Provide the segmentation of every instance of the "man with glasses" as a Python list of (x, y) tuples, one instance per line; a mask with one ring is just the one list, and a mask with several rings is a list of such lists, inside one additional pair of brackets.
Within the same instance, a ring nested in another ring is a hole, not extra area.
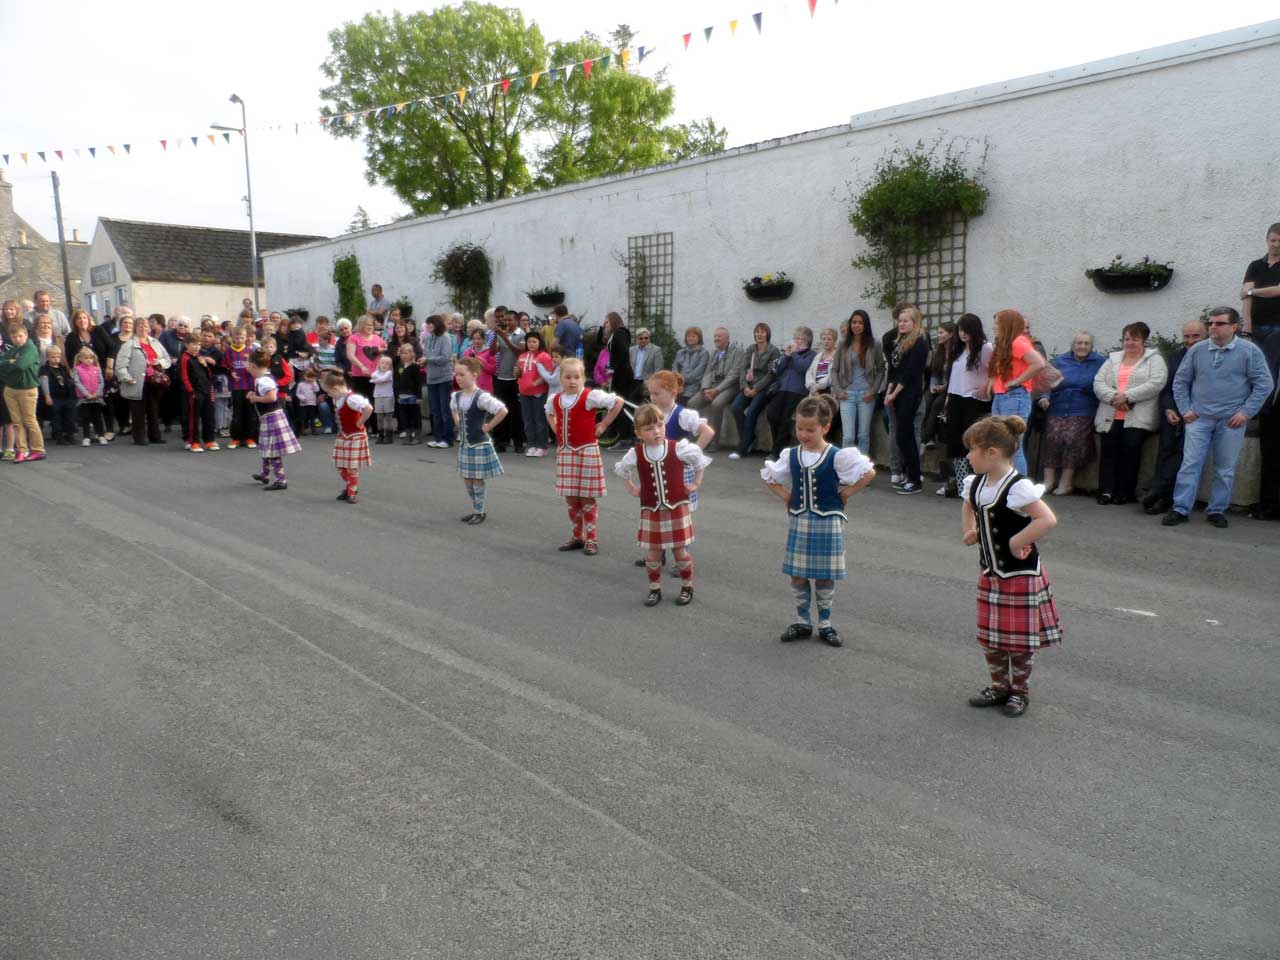
[(663, 368), (663, 357), (661, 349), (652, 343), (651, 331), (646, 328), (639, 328), (636, 332), (635, 343), (630, 349), (630, 362), (637, 385), (632, 397), (626, 398), (639, 403), (645, 396), (645, 383), (650, 376)]
[(1173, 506), (1161, 522), (1168, 527), (1188, 521), (1207, 457), (1212, 449), (1214, 477), (1205, 519), (1217, 528), (1229, 526), (1225, 513), (1230, 503), (1236, 463), (1244, 441), (1246, 423), (1258, 414), (1275, 386), (1262, 351), (1238, 335), (1241, 318), (1236, 309), (1218, 306), (1209, 312), (1209, 339), (1190, 346), (1180, 365), (1173, 386), (1175, 403), (1185, 426), (1183, 462), (1175, 485)]

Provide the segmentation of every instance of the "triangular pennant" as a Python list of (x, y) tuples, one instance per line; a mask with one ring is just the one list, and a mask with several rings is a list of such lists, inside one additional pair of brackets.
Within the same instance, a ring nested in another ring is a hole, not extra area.
[(42, 161), (47, 163), (46, 155), (44, 151), (37, 151), (37, 154)]
[(167, 152), (167, 144), (168, 142), (165, 138), (160, 140), (162, 147), (162, 151)]
[(736, 31), (739, 21), (735, 19), (729, 21), (729, 27), (731, 36), (736, 35)]
[(610, 54), (606, 54), (597, 60), (597, 65), (600, 70), (606, 70), (610, 65), (612, 59)]
[(685, 33), (683, 36), (683, 40), (684, 48), (687, 50), (689, 46), (692, 34), (690, 33)]
[(128, 154), (131, 153), (131, 144), (127, 143), (123, 145), (127, 155)]
[(465, 102), (467, 94), (467, 90), (464, 88), (460, 88), (456, 93), (459, 105), (463, 105)]
[(396, 105), (396, 113), (404, 112), (409, 105), (409, 102), (402, 102)]
[(538, 82), (539, 78), (542, 76), (542, 72), (536, 72), (531, 75), (530, 80), (530, 90), (536, 89)]
[(623, 49), (620, 53), (620, 60), (623, 68), (625, 71), (630, 59), (630, 49)]
[(523, 89), (525, 81), (525, 77), (522, 76), (513, 78), (512, 82), (512, 86), (517, 92)]
[(198, 136), (191, 136), (190, 139), (193, 146), (198, 146)]
[(30, 157), (28, 153), (23, 152), (19, 154), (22, 158), (25, 165), (29, 163), (28, 157)]
[(4, 165), (9, 166), (9, 154), (3, 154), (3, 159)]
[(758, 12), (753, 14), (752, 18), (759, 34), (762, 30), (762, 12)]
[(63, 150), (54, 150), (55, 154), (60, 161), (63, 160)]
[(808, 4), (811, 16), (811, 18), (814, 16), (816, 7), (817, 0), (808, 0)]
[(704, 29), (704, 34), (705, 40), (709, 43), (713, 30), (713, 26), (709, 26)]
[(115, 149), (114, 145), (108, 145), (107, 149), (109, 150), (113, 157), (115, 154)]
[(508, 94), (511, 86), (511, 80), (504, 78), (501, 82), (502, 91), (504, 95)]
[(229, 143), (230, 139), (230, 133), (224, 132), (222, 135), (225, 142)]
[(559, 75), (560, 71), (559, 68), (551, 68), (547, 73), (548, 78), (551, 82), (555, 82), (559, 79)]
[(92, 159), (96, 159), (96, 147), (90, 147), (88, 149), (90, 153)]
[(589, 79), (594, 63), (593, 59), (586, 59), (582, 65), (585, 79)]
[(571, 64), (566, 67), (562, 68), (565, 82), (567, 83), (571, 77), (574, 70), (575, 64)]
[(343, 121), (345, 124), (349, 124), (353, 122), (354, 117), (353, 113), (346, 113), (343, 117)]
[(216, 145), (216, 134), (207, 134), (209, 142), (213, 145)]
[(639, 62), (642, 63), (645, 58), (646, 54), (646, 47), (642, 45), (638, 47), (638, 54)]

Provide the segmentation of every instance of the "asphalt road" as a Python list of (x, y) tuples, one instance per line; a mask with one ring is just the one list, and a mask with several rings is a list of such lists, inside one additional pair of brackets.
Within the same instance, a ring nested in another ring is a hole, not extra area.
[(47, 463), (0, 468), (0, 663), (0, 957), (8, 958), (832, 958), (1272, 958), (1280, 956), (1280, 644), (1280, 527), (1240, 519), (1218, 532), (1200, 520), (1171, 531), (1129, 509), (1055, 500), (1061, 523), (1044, 547), (1066, 629), (1066, 644), (1038, 658), (1029, 714), (1015, 721), (965, 705), (986, 677), (972, 634), (975, 552), (960, 545), (956, 502), (893, 495), (884, 478), (851, 502), (850, 579), (837, 587), (836, 614), (847, 648), (776, 642), (788, 619), (783, 510), (758, 483), (759, 460), (710, 467), (697, 520), (695, 603), (643, 609), (644, 574), (632, 566), (635, 504), (615, 481), (601, 511), (601, 556), (556, 553), (567, 522), (552, 485), (553, 462), (507, 457), (508, 475), (490, 484), (490, 522), (476, 529), (456, 523), (468, 506), (448, 451), (378, 446), (357, 507), (333, 502), (339, 487), (323, 440), (304, 437), (305, 452), (289, 459), (290, 491), (266, 494), (247, 476), (258, 463), (247, 450), (191, 456), (177, 446), (54, 449)]

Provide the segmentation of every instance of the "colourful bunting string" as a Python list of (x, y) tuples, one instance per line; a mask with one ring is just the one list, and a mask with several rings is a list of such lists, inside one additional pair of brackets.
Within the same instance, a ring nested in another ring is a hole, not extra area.
[(230, 143), (230, 133), (224, 132), (222, 135), (225, 142)]
[(811, 18), (815, 15), (817, 0), (808, 0), (808, 4)]
[(531, 83), (530, 90), (536, 89), (538, 82), (539, 78), (542, 76), (542, 72), (536, 72), (531, 75)]
[(161, 139), (160, 142), (162, 147), (162, 151), (167, 152), (167, 147), (168, 141), (165, 139)]
[(758, 34), (762, 32), (762, 12), (756, 12), (752, 18), (757, 29)]
[(736, 35), (736, 31), (739, 21), (735, 19), (729, 21), (729, 28), (731, 36)]
[(63, 150), (55, 150), (54, 152), (60, 161), (63, 160)]
[(643, 63), (646, 56), (646, 47), (642, 45), (638, 47), (638, 53), (639, 63)]
[(504, 95), (507, 95), (510, 89), (511, 85), (511, 80), (504, 78), (501, 82), (502, 91)]
[(682, 38), (683, 40), (684, 48), (686, 51), (688, 50), (692, 34), (690, 33), (685, 33)]
[(96, 147), (90, 147), (89, 150), (91, 157), (92, 158), (96, 159)]
[(620, 53), (621, 64), (624, 70), (625, 70), (628, 65), (630, 57), (630, 51), (624, 48)]
[(711, 26), (707, 26), (709, 27), (704, 28), (704, 37), (706, 42), (709, 43), (711, 38), (712, 32), (714, 28)]
[(131, 153), (131, 145), (127, 143), (123, 145), (127, 155)]
[(37, 155), (39, 156), (42, 161), (47, 163), (46, 155), (44, 151), (37, 151)]
[(584, 79), (589, 79), (592, 71), (594, 60), (589, 59), (583, 62)]
[(114, 145), (108, 145), (107, 149), (108, 149), (112, 156), (115, 156), (115, 149)]

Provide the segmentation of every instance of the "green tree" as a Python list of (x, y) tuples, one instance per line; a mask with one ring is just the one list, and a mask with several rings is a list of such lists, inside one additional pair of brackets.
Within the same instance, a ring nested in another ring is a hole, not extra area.
[(710, 116), (701, 120), (697, 120), (689, 124), (681, 124), (676, 128), (681, 137), (671, 151), (670, 160), (677, 161), (724, 151), (727, 137), (727, 129), (717, 126)]
[[(468, 0), (462, 5), (406, 15), (369, 14), (330, 32), (331, 53), (321, 68), (331, 83), (321, 91), (326, 114), (339, 115), (459, 89), (469, 90), (500, 76), (530, 74), (545, 67), (547, 48), (537, 25), (527, 24), (518, 11)], [(326, 127), (335, 137), (364, 137), (368, 182), (387, 184), (418, 216), (514, 195), (529, 187), (530, 177), (520, 137), (535, 121), (535, 97), (488, 95), (477, 89), (458, 104), (456, 97), (407, 110), (392, 120), (377, 118)]]
[(362, 205), (358, 205), (351, 221), (344, 232), (349, 233), (355, 233), (370, 229), (374, 226), (367, 212)]

